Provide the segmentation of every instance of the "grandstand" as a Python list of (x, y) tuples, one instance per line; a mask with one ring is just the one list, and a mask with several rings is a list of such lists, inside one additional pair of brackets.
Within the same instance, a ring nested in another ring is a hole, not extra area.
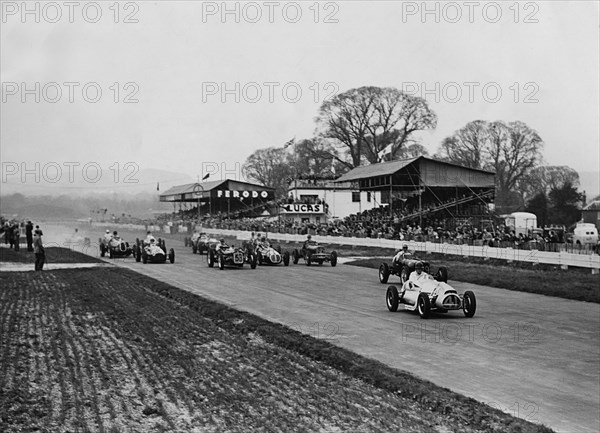
[(495, 186), (495, 173), (471, 168), (420, 156), (420, 157), (368, 165), (355, 168), (339, 178), (334, 182), (343, 183), (353, 182), (359, 191), (375, 191), (380, 193), (382, 206), (349, 218), (354, 221), (365, 219), (371, 222), (387, 222), (397, 225), (417, 225), (423, 227), (425, 223), (452, 229), (468, 224), (474, 227), (482, 227), (491, 223), (492, 215), (490, 211), (493, 205)]

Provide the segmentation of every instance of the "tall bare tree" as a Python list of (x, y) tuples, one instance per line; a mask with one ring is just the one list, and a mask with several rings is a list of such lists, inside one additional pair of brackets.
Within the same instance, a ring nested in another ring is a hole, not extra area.
[[(385, 153), (391, 154), (391, 158), (397, 157), (410, 145), (415, 144), (414, 133), (421, 130), (436, 128), (437, 118), (424, 99), (408, 95), (394, 88), (371, 87), (351, 89), (323, 103), (317, 117), (317, 130), (321, 136), (332, 140), (343, 152), (335, 158), (349, 168), (357, 167), (364, 162), (375, 163), (381, 161)], [(343, 158), (346, 153), (350, 158)]]
[(275, 188), (275, 194), (276, 198), (285, 197), (287, 190), (287, 179), (293, 175), (292, 168), (288, 163), (287, 152), (284, 148), (271, 147), (257, 150), (249, 156), (244, 164), (243, 168), (245, 176), (248, 180), (253, 180), (263, 185)]

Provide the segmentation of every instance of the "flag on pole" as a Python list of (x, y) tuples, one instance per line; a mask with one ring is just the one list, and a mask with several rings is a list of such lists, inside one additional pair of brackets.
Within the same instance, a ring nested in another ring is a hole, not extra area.
[(284, 144), (283, 148), (285, 149), (294, 144), (295, 140), (295, 137), (293, 137), (293, 138)]
[(383, 161), (387, 155), (392, 155), (392, 148), (394, 143), (391, 143), (383, 149), (378, 153), (378, 158)]
[(157, 187), (156, 188), (158, 192), (159, 190), (159, 182), (157, 182)]
[(209, 179), (210, 173), (206, 174), (202, 179), (202, 180), (206, 180), (208, 177)]

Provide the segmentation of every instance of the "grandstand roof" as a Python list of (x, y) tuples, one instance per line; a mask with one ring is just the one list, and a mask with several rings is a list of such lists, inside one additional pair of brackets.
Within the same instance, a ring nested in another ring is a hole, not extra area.
[(471, 168), (452, 163), (420, 156), (418, 157), (357, 167), (337, 179), (335, 183), (358, 181), (361, 189), (380, 189), (392, 187), (397, 188), (433, 187), (470, 187), (493, 188), (495, 183), (495, 172)]

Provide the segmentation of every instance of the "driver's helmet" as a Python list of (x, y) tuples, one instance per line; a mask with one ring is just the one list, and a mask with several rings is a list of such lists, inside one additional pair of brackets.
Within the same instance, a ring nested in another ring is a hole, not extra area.
[(116, 236), (117, 236), (117, 231), (113, 231), (113, 235)]
[(110, 234), (110, 230), (106, 230), (106, 234)]
[(155, 238), (151, 238), (150, 241), (150, 243), (154, 244), (156, 242)]
[(424, 266), (422, 262), (420, 261), (415, 264), (415, 269), (418, 270), (418, 269), (423, 270), (424, 268)]
[(403, 244), (402, 249), (402, 250), (406, 252), (407, 250), (408, 252), (408, 246), (407, 244)]
[(312, 236), (310, 234), (308, 235), (307, 236), (307, 240), (311, 240)]
[(261, 242), (264, 242), (262, 243), (266, 242), (266, 237), (263, 236), (261, 239)]
[(220, 238), (219, 242), (222, 244), (225, 244), (225, 239), (224, 238)]

